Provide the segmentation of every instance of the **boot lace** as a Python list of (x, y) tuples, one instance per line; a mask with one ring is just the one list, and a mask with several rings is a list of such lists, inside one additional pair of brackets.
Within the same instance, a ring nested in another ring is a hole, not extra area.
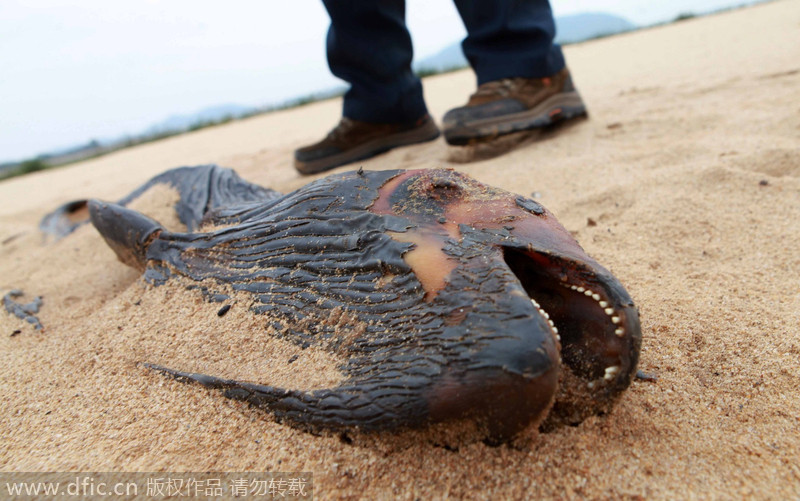
[(549, 84), (549, 79), (535, 79), (529, 78), (517, 77), (515, 78), (506, 78), (485, 83), (479, 86), (477, 90), (471, 97), (474, 98), (494, 98), (498, 97), (502, 98), (528, 91), (532, 91), (545, 86)]
[(478, 98), (481, 97), (489, 97), (500, 96), (505, 97), (509, 96), (514, 89), (516, 79), (505, 78), (500, 80), (485, 83), (479, 86), (477, 90), (472, 96)]

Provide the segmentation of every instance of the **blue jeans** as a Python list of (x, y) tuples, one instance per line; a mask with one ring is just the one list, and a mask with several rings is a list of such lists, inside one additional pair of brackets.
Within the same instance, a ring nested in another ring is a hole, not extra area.
[[(322, 0), (332, 20), (327, 39), (327, 56), (332, 73), (351, 85), (344, 97), (343, 116), (356, 120), (374, 123), (395, 123), (415, 121), (427, 113), (420, 80), (411, 69), (413, 51), (410, 35), (405, 24), (405, 0)], [(558, 73), (565, 65), (560, 47), (554, 43), (555, 24), (548, 0), (454, 0), (468, 33), (461, 46), (476, 75), (478, 84), (511, 77), (539, 78)]]

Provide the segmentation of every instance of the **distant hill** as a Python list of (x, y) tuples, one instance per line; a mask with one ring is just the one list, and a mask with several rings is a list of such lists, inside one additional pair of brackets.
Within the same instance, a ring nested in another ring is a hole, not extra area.
[(205, 108), (195, 113), (185, 114), (173, 115), (145, 130), (142, 135), (154, 135), (167, 132), (185, 131), (200, 124), (218, 122), (230, 118), (237, 118), (256, 111), (253, 107), (236, 104), (223, 104)]
[[(636, 29), (636, 25), (624, 18), (615, 15), (604, 13), (584, 13), (556, 18), (556, 43), (563, 44), (575, 43), (603, 36), (629, 31)], [(462, 52), (460, 41), (446, 47), (436, 54), (415, 62), (414, 67), (416, 71), (440, 71), (467, 66), (468, 64)]]
[(583, 13), (574, 15), (556, 18), (556, 26), (557, 30), (556, 43), (563, 44), (575, 43), (587, 40), (633, 30), (637, 28), (637, 26), (623, 17), (605, 13)]
[[(50, 151), (27, 161), (43, 168), (61, 165), (94, 157), (125, 147), (192, 130), (239, 118), (259, 111), (257, 108), (235, 104), (223, 104), (202, 109), (196, 113), (173, 115), (136, 135), (112, 138), (94, 139), (86, 143), (68, 148)], [(21, 168), (25, 167), (26, 161), (0, 163), (0, 179), (13, 175)]]

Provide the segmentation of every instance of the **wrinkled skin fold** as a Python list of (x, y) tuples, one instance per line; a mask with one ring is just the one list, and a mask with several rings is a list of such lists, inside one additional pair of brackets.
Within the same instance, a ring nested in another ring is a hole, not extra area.
[[(156, 286), (178, 276), (197, 282), (213, 296), (222, 284), (254, 296), (253, 314), (263, 314), (284, 326), (280, 335), (301, 346), (333, 351), (343, 359), (344, 381), (336, 388), (302, 391), (183, 372), (179, 368), (150, 367), (179, 379), (222, 390), (226, 397), (243, 400), (268, 411), (284, 423), (310, 430), (397, 430), (465, 419), (475, 423), (490, 443), (505, 442), (529, 427), (579, 423), (587, 416), (607, 412), (629, 384), (636, 369), (641, 337), (637, 310), (619, 281), (586, 254), (550, 212), (532, 200), (484, 185), (453, 170), (354, 172), (323, 178), (285, 195), (247, 183), (230, 170), (205, 166), (175, 169), (158, 176), (117, 204), (88, 200), (91, 221), (123, 263), (141, 269), (147, 281)], [(152, 186), (161, 183), (176, 187), (182, 198), (175, 208), (188, 233), (174, 233), (125, 205)], [(336, 310), (350, 319), (336, 326), (302, 320), (324, 317)], [(49, 225), (64, 229), (55, 219)]]

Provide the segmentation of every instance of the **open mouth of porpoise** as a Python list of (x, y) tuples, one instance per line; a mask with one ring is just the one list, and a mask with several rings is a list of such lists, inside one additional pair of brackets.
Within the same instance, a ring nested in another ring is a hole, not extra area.
[[(561, 389), (554, 408), (555, 420), (568, 423), (581, 421), (587, 412), (581, 411), (579, 416), (570, 416), (580, 408), (590, 408), (602, 412), (607, 400), (612, 400), (620, 391), (628, 386), (638, 360), (638, 345), (640, 338), (638, 313), (622, 286), (604, 270), (593, 270), (591, 264), (581, 263), (542, 252), (521, 251), (515, 248), (503, 247), (504, 260), (528, 294), (535, 309), (548, 322), (559, 345), (562, 365), (562, 376)], [(581, 400), (580, 404), (561, 401), (568, 393), (571, 400)]]

